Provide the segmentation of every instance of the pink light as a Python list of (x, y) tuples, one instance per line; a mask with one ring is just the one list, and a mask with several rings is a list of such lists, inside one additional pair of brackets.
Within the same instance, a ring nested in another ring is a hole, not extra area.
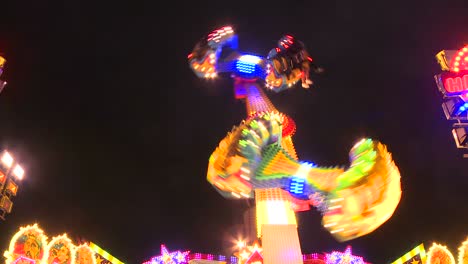
[(29, 264), (35, 264), (36, 262), (35, 260), (28, 258), (24, 256), (22, 256), (18, 258), (11, 264), (15, 264), (19, 262), (19, 261), (23, 261), (24, 260), (29, 261)]

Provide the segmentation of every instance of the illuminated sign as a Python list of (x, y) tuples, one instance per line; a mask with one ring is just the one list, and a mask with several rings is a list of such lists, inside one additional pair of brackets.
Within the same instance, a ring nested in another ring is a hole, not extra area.
[(468, 92), (468, 71), (461, 71), (457, 73), (451, 72), (445, 72), (441, 74), (441, 79), (445, 92), (449, 95), (461, 94), (464, 93)]

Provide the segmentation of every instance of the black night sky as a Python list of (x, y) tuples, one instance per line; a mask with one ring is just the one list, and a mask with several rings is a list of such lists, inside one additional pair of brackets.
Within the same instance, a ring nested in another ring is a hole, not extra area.
[(26, 169), (26, 176), (14, 201), (13, 211), (0, 226), (0, 252), (6, 250), (10, 238), (20, 226), (37, 222), (51, 238), (65, 232), (73, 239), (92, 241), (126, 263), (140, 263), (160, 253), (160, 243), (166, 244), (169, 250), (186, 249), (195, 252), (223, 254), (242, 222), (242, 213), (250, 204), (245, 201), (226, 200), (217, 193), (206, 180), (208, 157), (228, 131), (245, 117), (244, 104), (233, 97), (232, 81), (228, 79), (209, 81), (198, 79), (190, 69), (186, 59), (196, 41), (217, 27), (231, 24), (238, 34), (241, 50), (265, 56), (282, 34), (291, 33), (304, 42), (315, 61), (327, 70), (323, 76), (312, 76), (317, 85), (308, 91), (298, 87), (278, 94), (267, 93), (277, 108), (294, 118), (298, 128), (294, 138), (299, 158), (325, 166), (348, 166), (348, 151), (360, 137), (373, 137), (388, 145), (401, 172), (403, 194), (401, 202), (392, 218), (373, 233), (345, 243), (338, 243), (320, 224), (320, 214), (314, 210), (298, 214), (299, 234), (303, 253), (342, 251), (351, 244), (354, 253), (373, 263), (389, 263), (424, 241), (426, 249), (435, 241), (447, 245), (456, 256), (458, 246), (468, 236), (468, 161), (456, 147), (451, 132), (451, 123), (445, 119), (441, 106), (442, 95), (437, 91), (433, 76), (441, 71), (433, 55), (444, 49), (458, 49), (468, 42), (468, 6), (465, 0), (429, 1), (194, 1), (186, 2), (65, 0), (61, 1), (3, 1), (0, 5), (0, 51), (7, 60), (3, 79), (9, 82), (0, 96), (0, 149), (8, 149)]

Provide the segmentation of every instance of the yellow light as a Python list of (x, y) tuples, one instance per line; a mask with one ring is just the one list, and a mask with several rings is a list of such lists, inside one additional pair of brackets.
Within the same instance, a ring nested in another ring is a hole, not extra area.
[(260, 247), (259, 246), (259, 245), (255, 243), (254, 246), (250, 247), (249, 248), (252, 253), (256, 251), (260, 253), (264, 250)]
[(468, 263), (468, 238), (467, 238), (458, 249), (458, 263), (460, 264), (464, 264)]
[(41, 255), (42, 259), (33, 259), (38, 263), (45, 263), (46, 258), (47, 244), (47, 237), (44, 233), (42, 229), (39, 228), (37, 224), (31, 225), (24, 227), (20, 227), (20, 230), (11, 238), (9, 246), (9, 250), (4, 252), (4, 257), (6, 258), (5, 263), (8, 264), (14, 263), (20, 256), (14, 253), (17, 246), (18, 240), (19, 239), (25, 236), (34, 236), (39, 243), (39, 249), (44, 253)]
[(241, 240), (240, 239), (237, 243), (237, 247), (241, 249), (245, 247), (246, 246), (246, 242)]
[(332, 234), (344, 231), (344, 228), (338, 228), (340, 229), (331, 230), (330, 233)]
[(89, 245), (93, 251), (101, 256), (113, 264), (125, 264), (119, 260), (95, 244), (91, 242), (90, 243)]
[[(46, 257), (45, 258), (48, 263), (53, 263), (54, 261), (55, 260), (60, 258), (60, 252), (61, 254), (63, 248), (69, 249), (67, 253), (64, 253), (70, 258), (65, 262), (71, 264), (75, 264), (76, 258), (76, 247), (72, 242), (67, 236), (68, 235), (64, 234), (62, 235), (54, 237), (49, 243), (48, 243), (46, 252), (45, 253)], [(59, 246), (58, 251), (53, 251), (52, 248), (56, 248), (56, 246)], [(56, 255), (51, 255), (51, 252), (56, 252)]]
[(421, 259), (422, 263), (426, 263), (426, 250), (424, 250), (424, 244), (421, 243), (416, 247), (411, 250), (407, 253), (398, 259), (391, 263), (392, 264), (401, 264), (406, 263), (414, 257), (418, 255)]
[(241, 259), (247, 259), (250, 255), (250, 253), (246, 251), (242, 251), (244, 252), (240, 253)]
[(12, 166), (13, 162), (14, 161), (12, 156), (6, 151), (5, 151), (1, 159), (1, 162), (8, 168), (10, 168)]
[(249, 198), (251, 196), (248, 194), (246, 194), (242, 192), (240, 192), (240, 195), (246, 198)]
[(336, 222), (333, 222), (325, 224), (324, 225), (325, 228), (331, 227), (337, 225), (337, 223)]
[(301, 164), (295, 175), (297, 177), (302, 179), (306, 179), (306, 178), (308, 174), (311, 169), (311, 165), (306, 163), (302, 163), (304, 164)]
[(274, 188), (270, 189), (255, 189), (256, 206), (257, 237), (261, 237), (262, 231), (262, 226), (266, 224), (289, 225), (297, 225), (295, 213), (292, 208), (291, 203), (288, 199), (288, 195), (285, 191), (278, 188)]
[(97, 260), (95, 254), (95, 253), (91, 247), (89, 245), (85, 244), (82, 244), (76, 247), (76, 264), (97, 264)]
[(448, 247), (439, 244), (433, 243), (427, 254), (428, 255), (427, 260), (427, 264), (456, 264), (455, 260), (452, 254), (447, 248)]
[(268, 217), (270, 219), (269, 224), (288, 224), (287, 213), (287, 211), (289, 204), (282, 201), (266, 201)]

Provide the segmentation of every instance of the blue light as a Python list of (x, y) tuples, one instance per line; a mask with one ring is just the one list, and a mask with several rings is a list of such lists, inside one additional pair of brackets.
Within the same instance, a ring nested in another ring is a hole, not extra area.
[(456, 111), (455, 115), (459, 115), (466, 111), (468, 108), (468, 102), (465, 102), (464, 104), (459, 107), (457, 113)]
[(260, 63), (262, 59), (259, 57), (252, 55), (242, 55), (244, 56), (240, 56), (236, 62), (236, 68), (238, 72), (250, 74), (256, 71), (256, 66)]
[(244, 73), (248, 73), (249, 74), (254, 72), (255, 70), (255, 65), (254, 65), (239, 61), (237, 61), (236, 65), (236, 69), (240, 72)]
[(292, 177), (290, 183), (289, 188), (289, 192), (294, 194), (298, 194), (300, 195), (304, 193), (305, 179), (296, 177)]

